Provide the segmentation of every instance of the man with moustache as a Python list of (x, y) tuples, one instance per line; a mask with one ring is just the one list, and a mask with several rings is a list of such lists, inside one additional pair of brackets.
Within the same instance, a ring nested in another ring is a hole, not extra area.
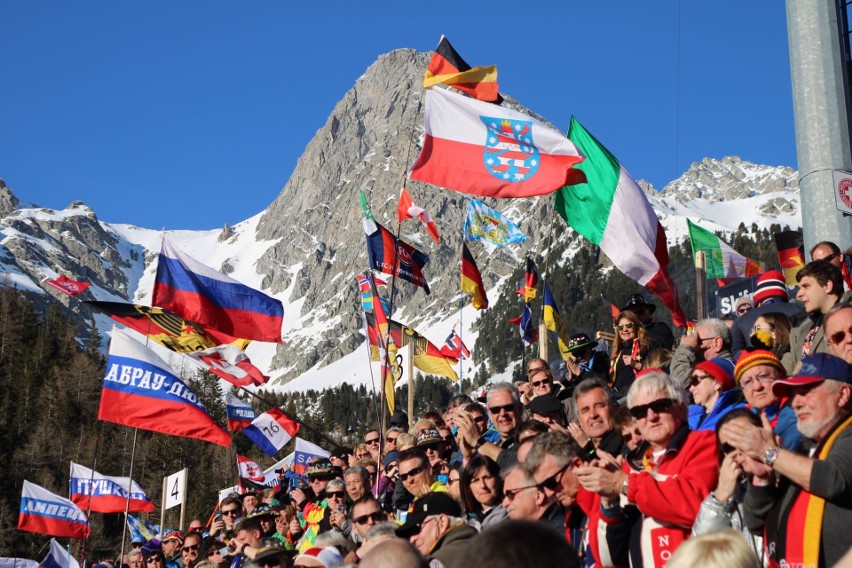
[(501, 382), (493, 384), (487, 393), (486, 404), (494, 430), (499, 434), (499, 439), (493, 442), (487, 441), (484, 435), (486, 428), (480, 428), (467, 413), (461, 413), (454, 418), (461, 438), (460, 445), (464, 455), (469, 456), (478, 453), (494, 460), (503, 470), (516, 461), (516, 438), (517, 428), (521, 421), (522, 406), (517, 388), (510, 383)]
[(750, 531), (765, 533), (765, 544), (770, 563), (791, 566), (834, 566), (852, 546), (852, 433), (852, 366), (831, 354), (818, 353), (803, 358), (801, 370), (793, 377), (774, 382), (771, 389), (778, 397), (789, 397), (797, 418), (797, 426), (805, 438), (801, 453), (788, 450), (777, 445), (771, 426), (764, 416), (762, 428), (740, 421), (730, 421), (721, 430), (738, 453), (734, 458), (754, 478), (748, 486), (744, 502), (744, 518)]
[(836, 305), (826, 315), (824, 323), (825, 329), (825, 335), (828, 341), (830, 348), (832, 354), (845, 360), (848, 364), (852, 364), (852, 304)]

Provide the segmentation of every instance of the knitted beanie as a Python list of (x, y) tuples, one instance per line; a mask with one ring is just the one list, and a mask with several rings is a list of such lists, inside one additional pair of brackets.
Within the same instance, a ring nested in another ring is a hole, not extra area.
[(755, 350), (753, 351), (743, 351), (735, 367), (734, 374), (737, 383), (739, 383), (743, 374), (749, 369), (761, 365), (767, 365), (775, 367), (781, 372), (780, 378), (786, 377), (786, 371), (778, 357), (774, 353), (764, 350)]
[(753, 297), (755, 304), (759, 306), (768, 299), (773, 298), (785, 302), (789, 302), (789, 297), (784, 276), (780, 271), (775, 270), (771, 270), (764, 273), (758, 277)]
[(730, 390), (736, 386), (734, 379), (734, 364), (731, 360), (717, 357), (707, 361), (703, 361), (695, 365), (695, 368), (703, 371), (711, 375), (721, 386), (723, 391)]

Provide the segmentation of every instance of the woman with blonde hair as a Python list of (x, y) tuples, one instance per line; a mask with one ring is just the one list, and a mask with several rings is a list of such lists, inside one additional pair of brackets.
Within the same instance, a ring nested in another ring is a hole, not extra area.
[(683, 542), (677, 549), (666, 564), (666, 568), (693, 568), (697, 566), (709, 568), (759, 568), (758, 560), (741, 533), (732, 529), (726, 529), (690, 538)]
[(645, 335), (645, 328), (634, 313), (630, 311), (622, 311), (615, 320), (615, 340), (613, 346), (610, 368), (609, 385), (614, 391), (617, 398), (625, 396), (648, 354), (649, 348), (649, 342)]
[(777, 313), (767, 313), (757, 317), (751, 330), (750, 341), (752, 347), (770, 351), (780, 358), (790, 350), (790, 331), (792, 326), (790, 320), (785, 314)]

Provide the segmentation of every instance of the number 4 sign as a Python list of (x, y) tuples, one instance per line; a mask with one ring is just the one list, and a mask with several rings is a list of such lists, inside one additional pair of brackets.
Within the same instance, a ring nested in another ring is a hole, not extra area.
[(185, 500), (185, 493), (187, 474), (187, 469), (184, 469), (165, 478), (165, 489), (163, 499), (163, 509), (167, 510), (177, 505), (183, 504)]

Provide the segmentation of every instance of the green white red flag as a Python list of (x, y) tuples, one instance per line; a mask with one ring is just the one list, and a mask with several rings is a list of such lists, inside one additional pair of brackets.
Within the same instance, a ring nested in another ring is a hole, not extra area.
[(755, 261), (740, 254), (713, 233), (693, 223), (687, 219), (691, 245), (694, 259), (698, 251), (704, 252), (706, 277), (724, 279), (756, 276), (764, 272), (766, 268), (762, 263)]

